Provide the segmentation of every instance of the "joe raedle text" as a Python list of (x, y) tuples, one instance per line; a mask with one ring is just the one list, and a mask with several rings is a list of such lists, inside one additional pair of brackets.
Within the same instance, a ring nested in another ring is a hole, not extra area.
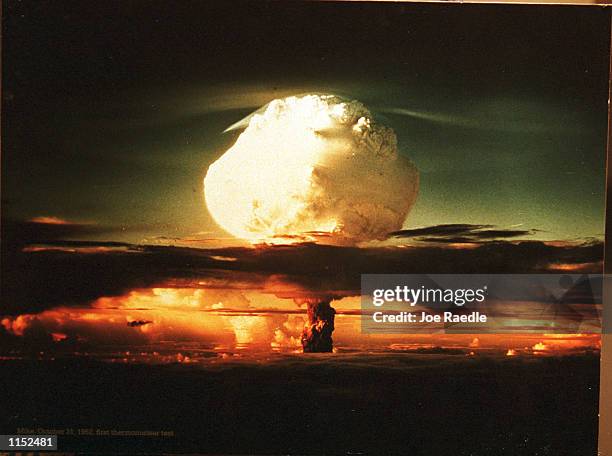
[(372, 314), (372, 320), (376, 323), (464, 323), (487, 323), (487, 315), (477, 311), (465, 314), (456, 314), (448, 311), (441, 314), (432, 314), (425, 312), (407, 312), (403, 311), (399, 312), (386, 313), (382, 311), (377, 311)]

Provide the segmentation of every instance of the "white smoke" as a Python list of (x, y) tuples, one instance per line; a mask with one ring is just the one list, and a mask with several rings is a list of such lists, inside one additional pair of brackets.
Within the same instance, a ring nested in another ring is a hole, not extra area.
[(210, 167), (204, 180), (205, 197), (209, 211), (220, 226), (237, 237), (266, 242), (297, 240), (317, 239), (325, 242), (349, 244), (386, 237), (389, 232), (400, 229), (417, 196), (418, 188), (418, 173), (412, 162), (398, 154), (396, 136), (392, 129), (375, 122), (369, 110), (358, 101), (348, 101), (332, 95), (304, 95), (275, 100), (248, 118), (248, 123), (234, 145)]

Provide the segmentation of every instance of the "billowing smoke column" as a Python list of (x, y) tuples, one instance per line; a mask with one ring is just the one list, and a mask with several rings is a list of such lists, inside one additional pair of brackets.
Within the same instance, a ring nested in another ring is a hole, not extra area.
[(400, 229), (417, 196), (418, 188), (418, 174), (415, 167), (409, 160), (398, 153), (396, 135), (392, 129), (375, 122), (369, 110), (359, 101), (349, 101), (333, 95), (304, 95), (275, 100), (246, 119), (242, 124), (245, 128), (233, 146), (209, 167), (204, 183), (206, 205), (217, 223), (233, 235), (256, 242), (280, 242), (314, 240), (337, 244), (351, 244), (376, 239), (384, 239), (388, 233)]
[[(393, 130), (376, 122), (371, 113), (361, 102), (348, 100), (332, 95), (310, 94), (275, 100), (236, 125), (244, 128), (234, 145), (209, 167), (204, 183), (206, 204), (216, 222), (234, 236), (255, 242), (278, 243), (312, 241), (348, 245), (366, 241), (386, 238), (390, 232), (399, 230), (417, 197), (419, 180), (417, 170), (411, 161), (398, 153), (396, 136)], [(308, 319), (302, 337), (303, 352), (331, 352), (333, 347), (332, 339), (335, 311), (328, 300), (308, 300)]]
[(330, 304), (330, 300), (307, 300), (307, 312), (308, 320), (304, 328), (301, 339), (304, 352), (332, 352), (333, 346), (332, 334), (334, 327), (335, 310)]

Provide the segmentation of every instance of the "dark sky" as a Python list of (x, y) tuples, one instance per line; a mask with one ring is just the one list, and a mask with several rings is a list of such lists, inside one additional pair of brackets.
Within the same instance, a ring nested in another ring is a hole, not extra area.
[(249, 2), (7, 1), (3, 3), (3, 136), (2, 179), (3, 217), (22, 221), (43, 215), (99, 225), (95, 238), (138, 241), (159, 236), (225, 236), (209, 216), (203, 201), (202, 180), (209, 164), (236, 140), (237, 132), (222, 134), (223, 129), (276, 97), (311, 91), (336, 93), (362, 101), (397, 132), (401, 151), (414, 161), (421, 172), (421, 193), (405, 228), (450, 223), (486, 224), (534, 230), (543, 239), (569, 239), (602, 236), (610, 22), (609, 8), (583, 7), (253, 1)]

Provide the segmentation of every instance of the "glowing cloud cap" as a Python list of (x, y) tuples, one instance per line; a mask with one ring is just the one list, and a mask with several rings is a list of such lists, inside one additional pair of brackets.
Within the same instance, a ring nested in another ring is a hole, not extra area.
[(333, 95), (316, 95), (312, 94), (275, 100), (246, 119), (245, 128), (233, 146), (208, 168), (204, 183), (206, 205), (216, 222), (234, 236), (257, 242), (290, 242), (316, 239), (328, 243), (349, 244), (387, 237), (388, 233), (400, 229), (418, 194), (418, 172), (410, 160), (398, 154), (396, 136), (393, 130), (374, 121), (369, 110), (359, 101), (349, 101)]

